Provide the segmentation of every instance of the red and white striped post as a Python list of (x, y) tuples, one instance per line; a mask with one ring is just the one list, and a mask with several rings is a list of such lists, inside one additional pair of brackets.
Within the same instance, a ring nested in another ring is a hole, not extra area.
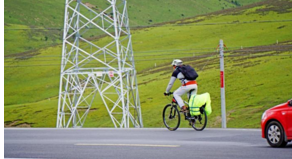
[(223, 40), (220, 40), (219, 44), (220, 52), (220, 73), (221, 89), (221, 108), (222, 124), (222, 128), (226, 128), (227, 127), (226, 124), (226, 113), (225, 96), (225, 87), (224, 70), (224, 47)]

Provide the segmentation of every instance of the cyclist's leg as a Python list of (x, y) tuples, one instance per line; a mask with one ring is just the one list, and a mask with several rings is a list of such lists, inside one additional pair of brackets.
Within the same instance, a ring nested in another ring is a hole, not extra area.
[(184, 102), (181, 97), (183, 94), (188, 93), (191, 89), (195, 89), (196, 90), (192, 91), (192, 95), (194, 92), (196, 95), (197, 91), (197, 85), (195, 84), (191, 85), (183, 86), (179, 87), (176, 91), (174, 91), (173, 95), (175, 99), (180, 107), (180, 108), (185, 105)]
[(177, 102), (181, 109), (183, 105), (185, 105), (183, 100), (182, 100), (181, 96), (189, 91), (186, 87), (187, 86), (182, 86), (180, 87), (176, 90), (174, 91), (173, 96)]
[[(198, 88), (197, 84), (192, 84), (194, 85), (188, 85), (189, 90), (194, 90), (190, 92), (188, 92), (188, 93), (187, 96), (188, 94), (188, 98), (189, 100), (190, 96), (198, 94), (197, 93)], [(189, 94), (190, 93), (192, 94)]]

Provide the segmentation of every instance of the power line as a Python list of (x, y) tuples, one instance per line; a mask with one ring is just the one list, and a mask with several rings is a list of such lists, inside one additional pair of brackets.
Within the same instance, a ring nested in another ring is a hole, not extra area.
[(134, 52), (135, 54), (140, 53), (138, 54), (146, 53), (150, 53), (165, 52), (170, 52), (185, 51), (200, 50), (216, 50), (215, 46), (214, 48), (205, 48), (197, 49), (193, 48), (187, 49), (181, 49), (167, 50), (156, 50), (142, 51)]
[[(287, 54), (283, 55), (279, 54), (263, 54), (265, 55), (261, 54), (262, 55), (254, 54), (243, 54), (239, 55), (224, 55), (224, 57), (237, 57), (242, 56), (240, 57), (247, 56), (262, 56), (260, 57), (265, 56), (292, 56), (292, 54)], [(31, 67), (48, 66), (61, 66), (61, 64), (48, 64), (46, 65), (14, 65), (6, 66), (8, 65), (4, 66), (6, 65), (3, 66), (7, 68), (20, 67)], [(150, 59), (144, 59), (134, 60), (137, 61), (151, 61), (164, 60), (175, 59), (173, 58), (154, 58)], [(202, 57), (220, 57), (217, 55), (207, 55), (205, 56), (199, 56)], [(189, 57), (179, 57), (183, 59), (184, 58), (191, 58)], [(137, 66), (137, 63), (136, 64)]]
[(224, 57), (231, 57), (246, 56), (262, 56), (260, 57), (265, 56), (292, 56), (292, 54), (278, 55), (280, 54), (267, 54), (269, 55), (265, 54), (259, 54), (261, 55), (257, 54), (249, 54), (245, 55), (224, 55)]
[[(61, 58), (57, 59), (51, 59), (47, 57), (40, 59), (38, 59), (40, 57), (33, 57), (34, 59), (30, 60), (25, 60), (19, 59), (19, 61), (4, 61), (9, 63), (26, 62), (43, 62), (56, 61), (60, 60), (61, 62)], [(134, 56), (135, 60), (136, 58), (135, 62), (138, 58), (138, 61), (140, 57), (144, 57), (144, 59), (139, 61), (144, 61), (149, 59), (145, 59), (145, 57), (162, 56), (171, 55), (175, 55), (173, 54), (158, 54), (156, 55), (146, 55)], [(193, 56), (186, 56), (189, 57), (206, 57), (209, 55), (202, 55), (203, 52), (200, 52), (199, 54), (201, 55), (197, 55), (198, 53), (195, 53), (192, 52), (188, 53), (179, 53), (179, 55), (186, 55), (193, 54)], [(214, 53), (214, 52), (204, 52), (207, 53)], [(184, 58), (184, 56), (180, 56), (180, 58)], [(216, 50), (215, 53), (219, 53)], [(162, 58), (160, 59), (164, 59), (166, 58)], [(62, 56), (57, 56), (60, 57)], [(171, 58), (173, 58), (172, 56)], [(38, 58), (36, 59), (34, 58)], [(153, 59), (152, 57), (151, 59)], [(89, 58), (88, 60), (90, 60)]]
[(292, 20), (292, 19), (288, 19), (286, 20), (272, 20), (258, 21), (254, 20), (256, 21), (245, 21), (239, 22), (241, 21), (224, 22), (210, 23), (204, 23), (192, 24), (194, 23), (190, 24), (177, 24), (174, 26), (190, 26), (205, 25), (218, 25), (233, 24), (244, 24), (259, 23), (268, 23), (283, 22), (291, 22)]
[[(143, 57), (148, 56), (155, 56), (170, 55), (174, 55), (169, 53), (168, 52), (174, 52), (178, 54), (197, 54), (210, 53), (215, 51), (206, 51), (194, 52), (190, 52), (184, 53), (183, 51), (202, 50), (216, 50), (215, 46), (214, 48), (210, 48), (194, 49), (196, 48), (184, 49), (166, 50), (156, 50), (144, 51), (140, 51), (134, 52), (134, 57), (139, 57), (139, 56)], [(284, 51), (282, 50), (272, 50), (272, 48), (279, 48), (283, 49), (283, 47), (288, 48), (286, 47), (291, 47), (291, 50), (283, 50), (286, 51), (292, 51), (292, 45), (269, 45), (265, 46), (242, 46), (228, 47), (228, 49), (237, 49), (235, 50), (225, 50), (226, 53), (233, 52), (258, 52), (277, 51)], [(16, 56), (10, 55), (7, 56), (3, 58), (5, 59), (14, 58), (27, 58), (50, 57), (64, 57), (61, 55), (48, 55), (36, 56), (32, 55), (20, 56), (14, 55)], [(158, 53), (161, 52), (166, 52), (168, 53), (162, 53), (154, 55), (137, 55), (135, 54), (150, 53)], [(257, 47), (261, 47), (261, 49), (258, 49), (257, 51)], [(252, 49), (253, 50), (248, 50), (248, 49)]]
[[(239, 51), (227, 51), (224, 53), (238, 53), (243, 52), (252, 53), (257, 52), (254, 54), (244, 54), (247, 55), (251, 55), (256, 56), (263, 55), (263, 56), (267, 54), (267, 52), (274, 52), (279, 50), (253, 50), (245, 51), (241, 50)], [(5, 61), (7, 64), (7, 62), (9, 63), (26, 62), (44, 62), (57, 61), (61, 61), (61, 58), (59, 59), (48, 59), (52, 56), (43, 56), (42, 57), (43, 59), (24, 60), (20, 59), (19, 61)], [(205, 53), (209, 53), (218, 54), (218, 52), (216, 51), (212, 52), (197, 52), (181, 53), (177, 53), (180, 55), (186, 55), (193, 54), (193, 56), (186, 56), (189, 57), (193, 57), (197, 58), (206, 57), (210, 56)], [(173, 54), (159, 54), (155, 55), (146, 55), (134, 56), (136, 62), (137, 61), (147, 61), (152, 59), (154, 58), (149, 59), (145, 59), (146, 58), (145, 57), (162, 56), (171, 55), (175, 55)], [(224, 55), (227, 56), (243, 56), (243, 54), (238, 54), (240, 55)], [(144, 57), (145, 58), (143, 60), (139, 59), (140, 57)], [(181, 57), (177, 57), (178, 58), (186, 58), (183, 56), (179, 56)], [(169, 58), (166, 59), (168, 59), (172, 59), (176, 57), (171, 57)], [(158, 60), (161, 59), (163, 59), (162, 60), (167, 58), (159, 58)], [(40, 56), (36, 57), (32, 57), (35, 58), (39, 58)], [(43, 57), (47, 58), (45, 60)], [(258, 53), (258, 52), (262, 52), (263, 53)], [(56, 56), (58, 57), (62, 57), (60, 56)], [(30, 55), (29, 57), (31, 57)], [(88, 60), (90, 60), (89, 58)], [(197, 55), (198, 54), (200, 55)]]
[[(181, 55), (181, 51), (200, 50), (198, 49), (183, 49), (179, 50), (160, 50), (146, 51), (136, 52), (133, 54), (142, 53), (140, 54), (145, 53), (150, 53), (165, 52), (171, 52), (180, 53)], [(10, 55), (3, 58), (6, 58), (4, 59), (15, 58), (22, 58), (43, 57), (64, 57), (61, 55), (55, 55), (39, 56), (28, 55), (24, 56), (16, 56)], [(199, 54), (205, 53), (209, 53), (207, 51), (205, 52), (192, 52), (188, 54), (194, 53)], [(134, 55), (134, 57), (145, 56), (143, 55)], [(169, 53), (165, 53), (167, 54), (163, 54), (166, 55), (172, 55)], [(158, 56), (156, 55), (145, 55), (148, 56)], [(214, 50), (215, 50), (215, 48), (211, 49)]]
[[(162, 24), (157, 24), (146, 26), (132, 26), (129, 28), (134, 29), (146, 28), (159, 27), (172, 27), (189, 26), (193, 26), (210, 25), (224, 25), (229, 24), (227, 25), (238, 24), (243, 24), (260, 23), (268, 23), (285, 22), (292, 22), (292, 19), (287, 19), (283, 20), (268, 20), (256, 21), (258, 20), (252, 21), (241, 21), (243, 22), (238, 21), (226, 22), (208, 23), (201, 23), (193, 24), (195, 23), (187, 24), (166, 24), (168, 23)], [(50, 28), (4, 28), (4, 30), (58, 30), (63, 31), (63, 27), (54, 27)], [(97, 28), (85, 28), (88, 29), (99, 29)], [(117, 27), (120, 28), (126, 28), (124, 27)]]
[[(203, 71), (206, 65), (208, 64), (209, 64), (211, 58), (209, 58), (205, 64), (205, 65), (203, 65), (200, 71)], [(212, 55), (216, 58), (218, 55), (214, 54), (216, 53), (219, 54), (216, 52)]]

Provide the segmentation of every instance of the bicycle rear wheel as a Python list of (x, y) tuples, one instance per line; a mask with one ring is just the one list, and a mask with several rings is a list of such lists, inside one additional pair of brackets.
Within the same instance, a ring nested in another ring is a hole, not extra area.
[(162, 114), (164, 124), (170, 131), (174, 131), (179, 127), (180, 123), (180, 114), (178, 110), (176, 105), (169, 104), (165, 106), (163, 112), (163, 116)]
[(195, 130), (200, 131), (201, 131), (206, 127), (207, 123), (207, 116), (205, 111), (203, 107), (201, 107), (200, 110), (201, 114), (196, 116), (195, 115), (195, 119), (192, 119), (192, 126)]

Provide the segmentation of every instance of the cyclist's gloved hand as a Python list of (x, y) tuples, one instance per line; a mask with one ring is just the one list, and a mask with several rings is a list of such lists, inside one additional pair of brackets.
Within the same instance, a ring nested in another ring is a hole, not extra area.
[(164, 92), (165, 97), (166, 96), (169, 96), (170, 94), (170, 92)]

